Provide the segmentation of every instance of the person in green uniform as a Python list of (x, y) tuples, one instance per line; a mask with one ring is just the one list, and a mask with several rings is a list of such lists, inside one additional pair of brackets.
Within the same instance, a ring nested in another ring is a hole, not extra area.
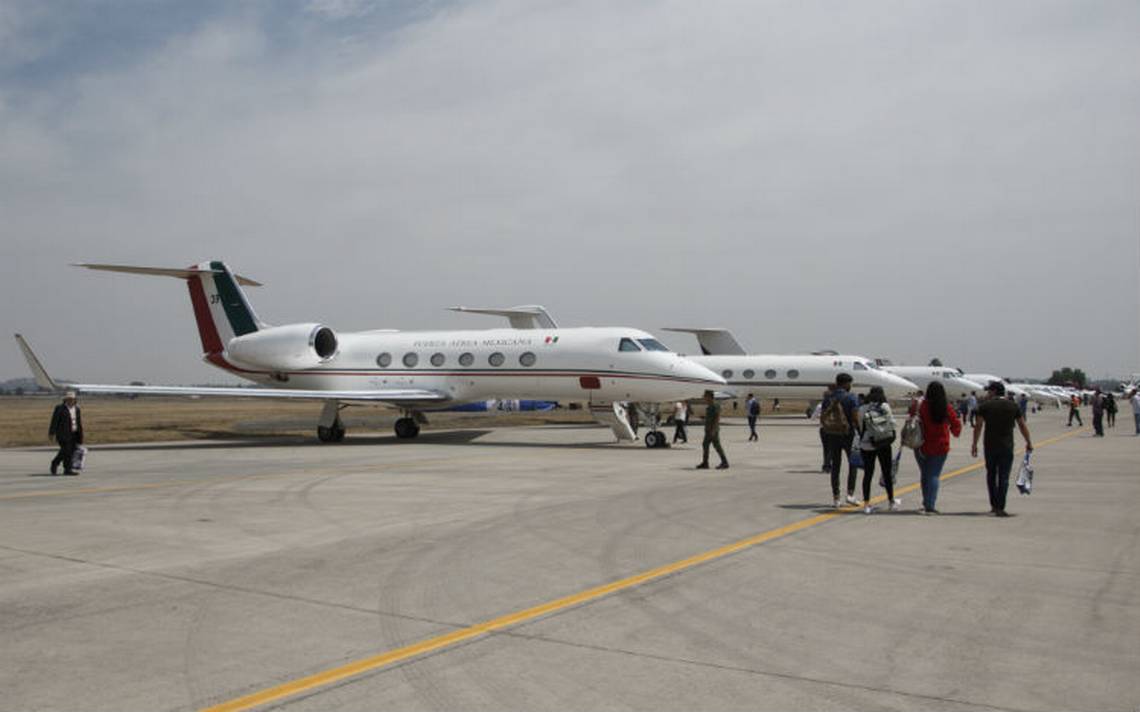
[(705, 391), (704, 400), (706, 407), (704, 422), (704, 438), (702, 442), (703, 459), (696, 469), (709, 469), (709, 450), (711, 444), (719, 455), (721, 461), (716, 469), (728, 469), (729, 465), (719, 438), (720, 416), (720, 407), (715, 401), (713, 391)]

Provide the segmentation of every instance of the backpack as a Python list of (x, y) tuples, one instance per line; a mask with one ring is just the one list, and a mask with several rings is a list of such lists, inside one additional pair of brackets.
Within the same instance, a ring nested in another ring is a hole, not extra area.
[(877, 447), (893, 442), (896, 435), (894, 421), (879, 404), (867, 409), (863, 421), (864, 434), (868, 436), (871, 442)]
[(850, 425), (841, 398), (835, 397), (830, 402), (827, 407), (822, 410), (820, 418), (821, 427), (826, 434), (845, 435), (850, 431)]

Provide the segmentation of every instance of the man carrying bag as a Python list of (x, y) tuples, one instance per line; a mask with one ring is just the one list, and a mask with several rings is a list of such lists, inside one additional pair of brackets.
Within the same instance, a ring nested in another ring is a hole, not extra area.
[(57, 475), (60, 463), (64, 468), (63, 475), (74, 475), (78, 474), (74, 468), (76, 450), (83, 442), (83, 430), (81, 414), (74, 391), (68, 391), (65, 395), (62, 403), (55, 407), (49, 428), (49, 438), (55, 438), (59, 446), (59, 451), (51, 463), (50, 469), (51, 475)]

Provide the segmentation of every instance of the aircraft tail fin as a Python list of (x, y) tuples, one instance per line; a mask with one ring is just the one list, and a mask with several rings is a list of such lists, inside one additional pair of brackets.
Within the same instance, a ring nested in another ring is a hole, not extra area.
[(665, 327), (664, 330), (676, 332), (691, 333), (696, 336), (703, 355), (746, 355), (745, 351), (729, 330), (721, 328), (699, 328)]
[(15, 337), (27, 362), (37, 384), (41, 388), (53, 391), (60, 391), (64, 388), (50, 376), (38, 358), (31, 349), (22, 335), (17, 333)]
[(262, 329), (266, 326), (256, 315), (240, 286), (262, 286), (258, 282), (239, 275), (234, 275), (222, 261), (210, 261), (184, 269), (142, 267), (127, 265), (95, 264), (86, 263), (73, 265), (93, 270), (182, 278), (187, 282), (204, 354), (222, 353), (230, 339)]

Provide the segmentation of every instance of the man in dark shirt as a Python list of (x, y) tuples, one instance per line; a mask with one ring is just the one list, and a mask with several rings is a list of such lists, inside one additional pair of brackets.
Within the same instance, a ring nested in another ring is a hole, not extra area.
[[(839, 373), (833, 388), (824, 398), (821, 408), (821, 427), (824, 433), (830, 468), (832, 489), (835, 508), (842, 506), (843, 502), (840, 497), (839, 476), (844, 453), (847, 453), (849, 468), (847, 482), (847, 504), (857, 504), (858, 500), (854, 496), (858, 470), (850, 461), (850, 454), (855, 432), (859, 429), (858, 400), (850, 391), (853, 380), (848, 373)], [(837, 399), (841, 406), (846, 422), (842, 428), (836, 429), (829, 427), (828, 418), (829, 407)]]
[(1020, 409), (1017, 404), (1004, 398), (1005, 392), (1004, 384), (998, 381), (992, 381), (985, 387), (990, 396), (977, 407), (971, 455), (977, 458), (979, 437), (984, 433), (984, 454), (987, 474), (986, 478), (992, 513), (999, 517), (1006, 517), (1006, 498), (1014, 451), (1013, 426), (1017, 426), (1025, 440), (1027, 452), (1032, 452), (1033, 448), (1030, 434)]
[(696, 469), (709, 469), (709, 452), (710, 444), (714, 447), (721, 461), (716, 469), (727, 469), (729, 465), (719, 438), (720, 407), (715, 401), (713, 391), (705, 391), (704, 400), (706, 407), (704, 422), (704, 438), (702, 444), (703, 459)]
[(77, 404), (76, 393), (69, 390), (65, 395), (63, 401), (54, 409), (49, 428), (49, 438), (55, 438), (59, 445), (59, 451), (51, 463), (50, 468), (51, 475), (56, 475), (60, 464), (64, 465), (64, 475), (73, 475), (77, 474), (73, 469), (73, 462), (76, 448), (83, 443), (83, 432), (81, 412)]

